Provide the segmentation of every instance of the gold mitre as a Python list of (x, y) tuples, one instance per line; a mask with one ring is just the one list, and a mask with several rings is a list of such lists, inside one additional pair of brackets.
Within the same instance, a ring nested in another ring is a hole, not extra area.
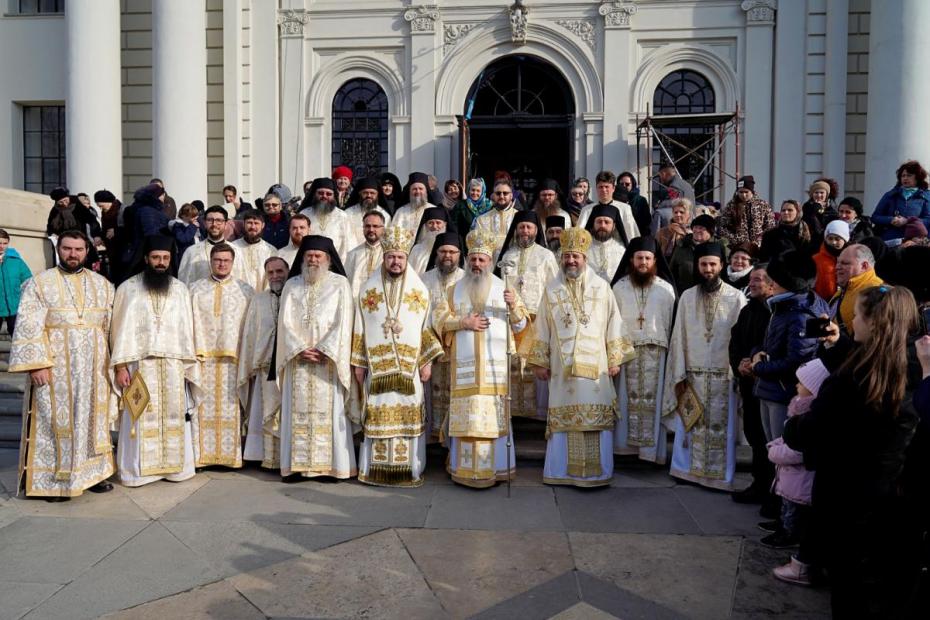
[(476, 253), (486, 254), (493, 257), (494, 253), (497, 248), (497, 236), (489, 231), (474, 229), (466, 235), (466, 244), (469, 254)]
[(580, 227), (572, 227), (564, 230), (561, 236), (560, 243), (560, 247), (561, 253), (575, 252), (586, 255), (587, 254), (592, 242), (591, 234), (585, 229)]
[(381, 241), (383, 252), (398, 251), (409, 254), (414, 242), (414, 234), (409, 230), (400, 226), (391, 226), (386, 229)]

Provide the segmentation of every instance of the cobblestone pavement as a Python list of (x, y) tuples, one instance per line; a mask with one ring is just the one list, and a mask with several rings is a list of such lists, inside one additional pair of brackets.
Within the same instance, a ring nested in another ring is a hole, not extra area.
[(789, 554), (760, 546), (756, 508), (734, 504), (726, 494), (676, 483), (660, 469), (621, 459), (611, 488), (586, 490), (543, 486), (539, 462), (521, 462), (509, 499), (503, 486), (481, 492), (450, 484), (438, 454), (431, 455), (426, 485), (415, 489), (381, 489), (350, 482), (281, 483), (279, 477), (257, 469), (206, 471), (183, 483), (160, 482), (133, 490), (118, 485), (106, 495), (87, 494), (64, 504), (14, 498), (17, 452), (0, 449), (0, 618), (88, 618), (109, 615), (120, 618), (397, 618), (687, 618), (830, 617), (827, 591), (794, 587), (775, 581), (768, 572)]

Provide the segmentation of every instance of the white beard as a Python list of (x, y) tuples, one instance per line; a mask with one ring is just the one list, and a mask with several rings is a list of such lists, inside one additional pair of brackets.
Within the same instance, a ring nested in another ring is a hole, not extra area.
[(269, 287), (274, 294), (278, 295), (282, 292), (285, 282), (281, 281), (282, 282), (274, 281), (269, 281)]
[(482, 312), (486, 304), (492, 280), (490, 271), (486, 270), (478, 274), (469, 271), (467, 278), (465, 278), (465, 290), (471, 301), (473, 312)]
[(328, 271), (328, 267), (318, 266), (310, 266), (305, 264), (302, 268), (302, 275), (307, 283), (313, 285), (318, 284), (325, 276)]
[(425, 196), (411, 196), (409, 203), (414, 209), (418, 209), (422, 207), (427, 204), (427, 200)]

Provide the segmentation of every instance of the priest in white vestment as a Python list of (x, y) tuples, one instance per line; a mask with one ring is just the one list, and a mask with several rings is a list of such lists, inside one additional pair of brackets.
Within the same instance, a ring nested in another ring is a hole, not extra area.
[(349, 219), (348, 223), (349, 235), (348, 248), (354, 248), (365, 242), (364, 231), (364, 217), (368, 214), (374, 212), (380, 213), (385, 227), (389, 226), (391, 222), (391, 217), (387, 210), (379, 204), (380, 194), (379, 180), (373, 176), (359, 180), (354, 187), (354, 194), (357, 198), (357, 203), (344, 210)]
[(447, 467), (454, 482), (477, 488), (490, 487), (514, 474), (514, 452), (507, 408), (508, 382), (507, 361), (516, 351), (513, 333), (519, 334), (528, 325), (528, 313), (513, 290), (505, 290), (503, 281), (493, 275), (491, 258), (496, 249), (497, 239), (494, 233), (475, 229), (466, 238), (468, 252), (468, 273), (450, 289), (446, 297), (434, 310), (433, 325), (449, 352), (452, 364), (449, 414), (447, 423), (450, 448)]
[(538, 378), (549, 382), (549, 401), (547, 427), (547, 445), (543, 476), (544, 483), (588, 487), (609, 485), (613, 475), (613, 431), (616, 421), (616, 402), (613, 379), (635, 354), (632, 346), (624, 336), (621, 316), (609, 284), (597, 276), (587, 264), (585, 258), (591, 243), (591, 235), (582, 228), (571, 228), (563, 233), (561, 241), (561, 273), (547, 285), (534, 325), (536, 337), (528, 359)]
[(280, 392), (274, 370), (274, 354), (281, 293), (287, 278), (290, 267), (282, 257), (271, 257), (265, 261), (265, 271), (268, 288), (254, 295), (250, 301), (243, 326), (238, 355), (237, 385), (241, 404), (247, 414), (247, 431), (243, 453), (243, 461), (260, 461), (262, 467), (268, 469), (280, 469)]
[(364, 241), (349, 252), (344, 265), (352, 287), (353, 299), (357, 299), (362, 284), (381, 267), (383, 250), (381, 244), (385, 229), (385, 219), (380, 212), (376, 211), (366, 214), (363, 223)]
[(623, 367), (617, 381), (618, 417), (614, 435), (614, 453), (622, 455), (637, 455), (640, 459), (664, 465), (667, 460), (666, 428), (662, 423), (662, 400), (666, 355), (673, 322), (676, 296), (671, 272), (657, 242), (651, 237), (637, 237), (632, 240), (614, 276), (613, 290), (623, 322), (625, 336), (634, 346), (637, 356)]
[(414, 172), (409, 175), (407, 184), (403, 192), (408, 198), (407, 203), (397, 209), (393, 217), (393, 224), (407, 229), (414, 235), (417, 231), (426, 208), (438, 206), (428, 202), (427, 194), (428, 190), (428, 175), (421, 172)]
[(679, 301), (668, 351), (663, 398), (663, 420), (675, 434), (670, 472), (672, 476), (721, 490), (733, 490), (736, 458), (738, 399), (729, 364), (728, 351), (731, 330), (747, 300), (740, 291), (722, 282), (719, 275), (725, 264), (725, 254), (721, 244), (709, 242), (695, 247), (695, 264), (699, 277), (699, 283), (683, 292)]
[(610, 205), (597, 205), (592, 211), (589, 219), (585, 227), (592, 236), (592, 242), (588, 257), (588, 264), (597, 275), (607, 282), (610, 283), (628, 244), (628, 239), (617, 216), (617, 209)]
[(418, 276), (425, 273), (428, 260), (432, 252), (434, 242), (437, 236), (447, 230), (449, 222), (449, 211), (444, 207), (430, 207), (425, 210), (418, 229), (414, 238), (414, 245), (408, 257), (408, 264)]
[(493, 209), (477, 217), (473, 223), (473, 230), (478, 230), (493, 235), (494, 239), (494, 252), (491, 263), (496, 264), (504, 241), (509, 230), (513, 219), (517, 212), (513, 194), (513, 187), (511, 182), (502, 179), (495, 182), (492, 195)]
[(199, 366), (200, 386), (203, 393), (199, 405), (192, 416), (195, 462), (196, 467), (216, 465), (238, 468), (242, 466), (241, 438), (241, 413), (238, 389), (238, 354), (241, 334), (247, 308), (255, 291), (251, 286), (232, 276), (233, 261), (241, 259), (242, 253), (237, 257), (227, 244), (217, 244), (211, 251), (212, 276), (198, 281), (190, 286), (195, 352)]
[(58, 266), (38, 273), (23, 284), (9, 359), (9, 372), (30, 374), (26, 387), (17, 492), (22, 486), (25, 473), (25, 495), (44, 497), (50, 501), (65, 501), (88, 490), (102, 493), (113, 489), (107, 480), (115, 470), (109, 429), (117, 414), (108, 344), (114, 289), (106, 279), (84, 267), (91, 241), (80, 231), (63, 231), (57, 245)]
[[(225, 233), (228, 216), (226, 209), (220, 206), (212, 206), (205, 211), (204, 218), (204, 223), (207, 233), (206, 239), (196, 243), (185, 251), (181, 259), (178, 271), (178, 279), (188, 286), (199, 280), (210, 276), (211, 272), (210, 251), (215, 244), (226, 243)], [(238, 264), (234, 268), (234, 274), (238, 274)], [(235, 246), (231, 245), (235, 251)]]
[(275, 357), (276, 373), (281, 390), (281, 475), (286, 478), (292, 476), (312, 477), (323, 476), (345, 479), (357, 474), (352, 426), (346, 410), (348, 391), (352, 388), (350, 366), (353, 315), (354, 311), (350, 285), (331, 239), (317, 235), (307, 235), (304, 239), (281, 296)]
[(235, 267), (231, 276), (239, 279), (248, 285), (255, 291), (264, 290), (267, 285), (265, 280), (264, 263), (267, 258), (277, 255), (278, 250), (262, 238), (262, 234), (265, 224), (262, 214), (258, 210), (250, 209), (242, 216), (243, 226), (243, 236), (230, 244), (236, 252)]
[[(504, 279), (507, 288), (514, 289), (528, 310), (530, 323), (534, 321), (547, 284), (559, 274), (559, 266), (554, 254), (545, 247), (543, 233), (536, 211), (521, 211), (516, 213), (502, 248), (494, 274)], [(545, 422), (547, 418), (548, 402), (548, 383), (536, 378), (532, 369), (528, 367), (523, 356), (519, 355), (511, 358), (511, 411), (514, 416), (534, 419)]]
[(301, 205), (300, 213), (308, 217), (311, 223), (312, 234), (327, 237), (332, 241), (337, 254), (341, 261), (345, 259), (351, 247), (350, 219), (346, 212), (338, 208), (335, 199), (335, 185), (331, 178), (321, 177), (313, 181)]
[(144, 384), (149, 403), (135, 420), (124, 397), (117, 450), (119, 477), (122, 484), (133, 487), (140, 486), (162, 479), (175, 482), (194, 477), (195, 471), (190, 414), (200, 393), (197, 387), (199, 376), (194, 350), (193, 319), (188, 287), (170, 275), (175, 243), (168, 237), (146, 237), (144, 249), (144, 270), (122, 283), (116, 291), (110, 337), (111, 365), (115, 370), (116, 385), (124, 396), (133, 379)]
[[(457, 232), (446, 232), (439, 234), (434, 242), (433, 251), (428, 262), (426, 271), (421, 279), (429, 292), (429, 296), (431, 309), (436, 308), (447, 296), (451, 287), (465, 275), (463, 268), (464, 263), (463, 240)], [(444, 438), (447, 434), (445, 427), (449, 408), (451, 377), (451, 366), (448, 351), (444, 347), (443, 355), (435, 360), (432, 365), (431, 375), (425, 396), (428, 427), (430, 431), (429, 442), (445, 442)], [(437, 331), (433, 325), (433, 313), (430, 312), (430, 326)]]
[(423, 398), (423, 383), (429, 380), (432, 361), (443, 352), (429, 325), (429, 292), (406, 261), (414, 237), (406, 228), (389, 227), (381, 241), (384, 251), (383, 266), (364, 283), (356, 304), (353, 341), (352, 364), (356, 379), (365, 396), (358, 418), (365, 435), (359, 451), (359, 482), (382, 486), (420, 486), (423, 482), (422, 474), (425, 467), (427, 431)]
[(309, 217), (296, 212), (291, 218), (289, 222), (289, 241), (287, 245), (277, 250), (276, 255), (286, 261), (289, 269), (293, 263), (303, 237), (310, 234), (311, 225)]
[(572, 218), (570, 213), (561, 207), (560, 196), (561, 192), (559, 184), (556, 180), (548, 178), (543, 180), (536, 186), (536, 192), (537, 198), (531, 210), (535, 211), (543, 230), (543, 235), (545, 236), (546, 223), (548, 219), (557, 217), (561, 219), (560, 228), (568, 228), (572, 226)]

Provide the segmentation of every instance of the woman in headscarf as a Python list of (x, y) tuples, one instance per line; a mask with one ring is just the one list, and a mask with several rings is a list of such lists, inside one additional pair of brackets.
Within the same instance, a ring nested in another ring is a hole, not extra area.
[(390, 172), (384, 172), (380, 178), (381, 196), (383, 196), (384, 202), (384, 206), (390, 215), (393, 217), (395, 210), (404, 204), (395, 202), (400, 200), (400, 194), (402, 186), (397, 176)]
[(452, 220), (456, 229), (461, 234), (471, 230), (474, 220), (493, 208), (493, 204), (487, 196), (486, 186), (483, 178), (474, 178), (468, 184), (467, 191), (461, 201), (452, 210)]
[(462, 186), (456, 179), (450, 179), (445, 182), (442, 204), (447, 210), (451, 211), (458, 203), (462, 198), (463, 191)]

